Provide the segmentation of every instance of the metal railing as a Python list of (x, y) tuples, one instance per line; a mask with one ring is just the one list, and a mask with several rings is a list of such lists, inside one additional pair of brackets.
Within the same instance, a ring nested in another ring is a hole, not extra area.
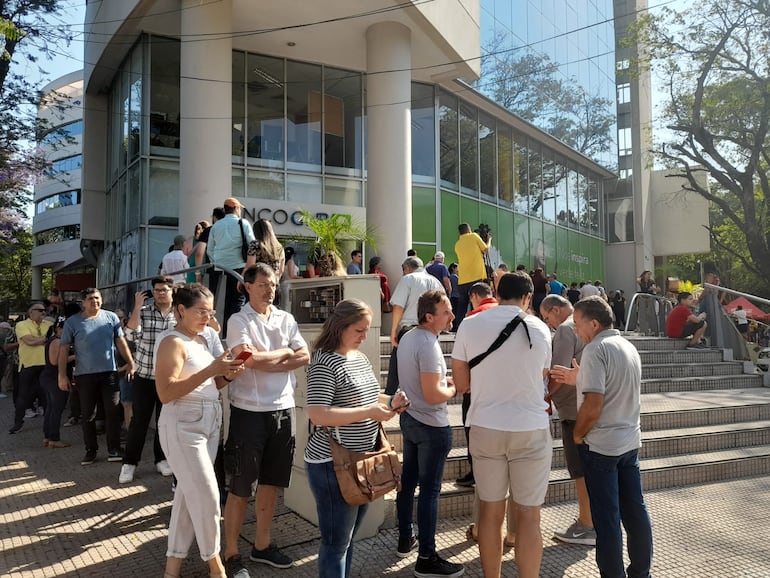
[(640, 334), (660, 336), (665, 335), (665, 326), (667, 315), (673, 308), (673, 302), (665, 296), (643, 293), (635, 293), (631, 299), (625, 322), (624, 330), (628, 332), (635, 331)]
[(770, 306), (770, 300), (739, 291), (708, 283), (704, 283), (705, 292), (701, 298), (707, 315), (706, 321), (708, 325), (706, 334), (709, 339), (711, 345), (719, 348), (732, 349), (734, 359), (741, 360), (749, 360), (750, 356), (746, 340), (741, 335), (731, 317), (721, 304), (719, 294), (724, 293), (745, 298), (750, 301)]

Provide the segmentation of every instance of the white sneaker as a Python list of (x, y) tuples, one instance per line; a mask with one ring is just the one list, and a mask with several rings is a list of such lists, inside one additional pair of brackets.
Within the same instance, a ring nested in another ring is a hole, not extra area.
[(162, 460), (156, 464), (156, 469), (161, 475), (166, 477), (171, 476), (173, 472), (167, 460)]
[(37, 417), (37, 413), (36, 410), (32, 409), (27, 409), (25, 412), (25, 419), (31, 419)]
[(134, 478), (134, 474), (136, 469), (136, 465), (124, 464), (121, 469), (119, 477), (119, 483), (123, 484), (132, 482)]

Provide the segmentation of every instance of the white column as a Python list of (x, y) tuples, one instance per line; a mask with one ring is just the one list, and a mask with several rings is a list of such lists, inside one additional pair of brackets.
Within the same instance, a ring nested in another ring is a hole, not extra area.
[(179, 233), (188, 236), (192, 235), (195, 223), (203, 219), (210, 219), (212, 207), (219, 206), (231, 194), (232, 52), (232, 1), (202, 2), (198, 0), (182, 0), (180, 12), (181, 35), (180, 94), (180, 180), (179, 203)]
[(43, 295), (42, 284), (43, 268), (40, 266), (33, 266), (31, 269), (31, 299), (42, 299), (46, 296)]
[(366, 32), (367, 46), (367, 176), (366, 214), (368, 226), (375, 229), (378, 253), (384, 260), (384, 269), (394, 287), (401, 275), (400, 266), (412, 244), (411, 100), (411, 30), (400, 23), (385, 22), (371, 26)]

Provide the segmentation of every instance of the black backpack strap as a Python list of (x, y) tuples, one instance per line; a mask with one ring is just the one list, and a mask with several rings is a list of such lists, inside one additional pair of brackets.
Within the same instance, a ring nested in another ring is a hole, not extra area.
[(496, 350), (506, 341), (519, 325), (523, 325), (526, 334), (530, 349), (532, 348), (532, 344), (527, 324), (524, 321), (524, 314), (521, 312), (507, 324), (495, 340), (485, 352), (478, 355), (469, 361), (468, 364), (471, 369), (480, 363), (490, 354)]

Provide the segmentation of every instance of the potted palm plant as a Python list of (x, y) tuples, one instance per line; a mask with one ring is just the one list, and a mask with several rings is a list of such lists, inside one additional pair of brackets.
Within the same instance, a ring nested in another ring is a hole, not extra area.
[(312, 232), (315, 238), (310, 247), (310, 255), (317, 255), (320, 276), (330, 276), (335, 274), (340, 262), (344, 262), (344, 247), (352, 242), (368, 244), (376, 251), (376, 245), (372, 232), (362, 225), (354, 221), (350, 215), (340, 214), (334, 214), (327, 218), (319, 218), (314, 216), (306, 210), (300, 211), (303, 224)]

